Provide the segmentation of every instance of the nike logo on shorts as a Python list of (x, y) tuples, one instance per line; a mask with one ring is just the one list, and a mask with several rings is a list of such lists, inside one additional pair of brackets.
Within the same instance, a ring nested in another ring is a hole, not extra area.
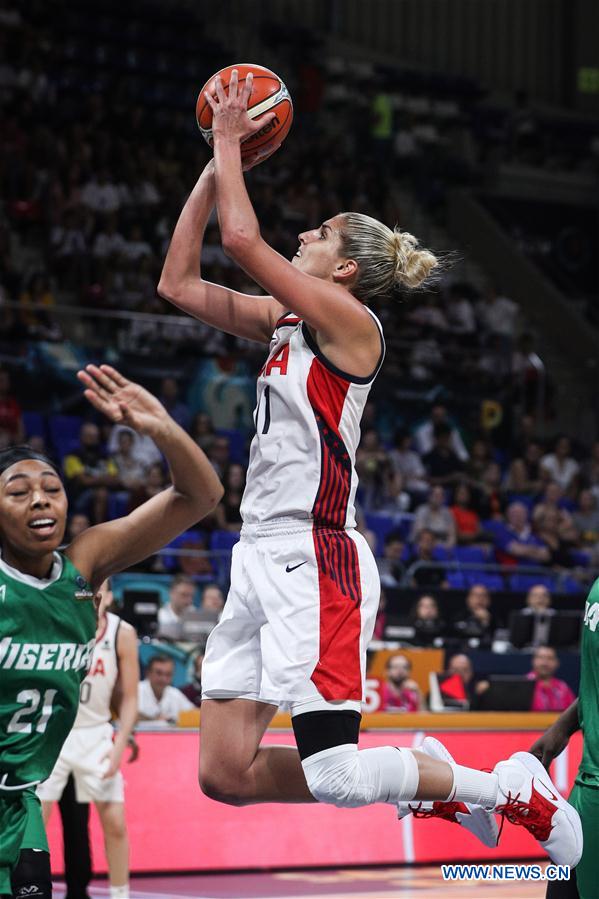
[(296, 565), (291, 567), (290, 567), (288, 563), (286, 567), (286, 572), (289, 573), (295, 570), (305, 564), (306, 564), (307, 560), (301, 562)]

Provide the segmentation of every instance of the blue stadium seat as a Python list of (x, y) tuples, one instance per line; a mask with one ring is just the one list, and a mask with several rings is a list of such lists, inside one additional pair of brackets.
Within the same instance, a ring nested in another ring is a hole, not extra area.
[(551, 575), (546, 575), (514, 574), (509, 577), (509, 590), (516, 592), (526, 592), (532, 587), (536, 585), (541, 585), (546, 586), (548, 590), (555, 591), (555, 580)]
[(57, 454), (61, 460), (68, 454), (74, 451), (79, 445), (79, 435), (81, 427), (83, 423), (83, 418), (77, 416), (61, 415), (54, 415), (49, 418), (48, 424), (50, 440)]
[(472, 546), (456, 546), (454, 552), (455, 560), (464, 564), (483, 564), (489, 561), (489, 551), (480, 547)]
[(216, 432), (219, 436), (224, 436), (229, 439), (230, 455), (230, 459), (232, 463), (241, 464), (246, 464), (248, 455), (246, 448), (246, 438), (243, 432), (233, 429), (217, 429)]
[(479, 584), (486, 587), (489, 591), (501, 590), (505, 589), (504, 580), (500, 573), (488, 572), (480, 570), (469, 570), (463, 572), (464, 579), (468, 587)]
[(590, 565), (591, 557), (590, 553), (586, 551), (582, 550), (570, 550), (570, 557), (575, 565), (586, 567)]
[(465, 589), (466, 585), (463, 573), (459, 571), (452, 571), (447, 573), (447, 581), (451, 589), (457, 589), (461, 590)]
[(46, 437), (46, 423), (43, 415), (37, 412), (27, 411), (23, 413), (23, 420), (26, 436), (28, 438), (32, 436), (37, 436)]
[(447, 561), (452, 561), (454, 558), (454, 552), (453, 548), (449, 548), (439, 545), (435, 546), (432, 552), (432, 558), (434, 561), (438, 561), (442, 562)]
[[(231, 565), (230, 554), (235, 544), (239, 541), (240, 537), (239, 533), (232, 532), (221, 530), (217, 530), (213, 532), (210, 545), (211, 550), (218, 552), (223, 552), (223, 555), (216, 556), (212, 562), (219, 584), (228, 584), (230, 577), (230, 567)], [(225, 556), (224, 552), (228, 553)]]
[(395, 521), (393, 517), (385, 514), (365, 513), (365, 521), (366, 525), (375, 535), (377, 539), (376, 555), (382, 556), (384, 552), (385, 537), (395, 528)]
[[(206, 549), (208, 544), (205, 533), (197, 530), (188, 530), (179, 535), (166, 546), (164, 550), (173, 549), (177, 549), (184, 546), (191, 549), (195, 545), (199, 549)], [(180, 566), (180, 557), (175, 554), (169, 554), (165, 552), (162, 556), (162, 562), (167, 571), (176, 571)]]
[(124, 517), (128, 512), (130, 497), (128, 491), (112, 491), (108, 493), (107, 512), (107, 516), (109, 520)]

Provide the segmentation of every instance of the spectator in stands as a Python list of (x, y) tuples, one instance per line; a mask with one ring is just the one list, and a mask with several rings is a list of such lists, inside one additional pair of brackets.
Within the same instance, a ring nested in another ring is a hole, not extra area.
[(211, 418), (207, 413), (199, 412), (193, 418), (190, 429), (190, 435), (201, 448), (207, 453), (215, 438), (215, 433)]
[(469, 458), (464, 467), (464, 473), (465, 477), (473, 486), (478, 487), (483, 477), (485, 471), (487, 467), (493, 460), (490, 442), (483, 438), (477, 438), (472, 445)]
[(578, 499), (578, 507), (572, 516), (574, 524), (579, 533), (582, 546), (591, 546), (599, 542), (599, 504), (591, 489), (583, 489), (580, 493)]
[(224, 435), (215, 435), (206, 452), (214, 468), (222, 479), (227, 468), (230, 464), (230, 442), (228, 437)]
[(11, 376), (9, 371), (5, 369), (0, 369), (0, 429), (6, 432), (8, 439), (8, 443), (20, 443), (24, 442), (25, 432), (21, 407), (12, 389)]
[(167, 486), (168, 480), (161, 462), (150, 465), (146, 470), (144, 480), (141, 486), (130, 494), (129, 511), (140, 505), (148, 499), (158, 494)]
[(469, 297), (471, 290), (470, 285), (459, 283), (450, 284), (447, 297), (446, 315), (450, 332), (464, 338), (470, 338), (476, 333), (476, 323), (473, 305)]
[(452, 548), (456, 542), (456, 528), (454, 519), (450, 511), (445, 504), (445, 492), (442, 486), (433, 486), (430, 490), (427, 502), (417, 508), (411, 531), (411, 541), (415, 542), (422, 530), (426, 529), (432, 532), (436, 540), (448, 548)]
[(240, 507), (245, 485), (246, 474), (243, 466), (238, 464), (229, 464), (223, 476), (222, 481), (225, 491), (222, 499), (213, 514), (217, 529), (230, 531), (234, 533), (240, 531), (242, 523)]
[(447, 664), (447, 672), (461, 677), (469, 704), (470, 710), (476, 709), (478, 702), (478, 698), (489, 686), (488, 681), (483, 680), (475, 677), (471, 659), (465, 653), (457, 653), (450, 658)]
[(405, 565), (401, 562), (405, 551), (405, 542), (400, 531), (396, 530), (392, 530), (385, 536), (384, 545), (383, 556), (376, 558), (377, 565), (382, 586), (395, 587), (400, 585), (405, 575)]
[(479, 507), (481, 518), (499, 521), (503, 520), (503, 510), (505, 502), (504, 494), (502, 488), (502, 475), (500, 466), (496, 462), (492, 462), (485, 468), (480, 486), (480, 494)]
[(557, 712), (564, 711), (576, 698), (573, 692), (566, 682), (555, 677), (560, 664), (555, 649), (549, 646), (538, 646), (534, 651), (532, 663), (532, 671), (526, 676), (531, 680), (536, 681), (530, 711)]
[(535, 533), (548, 549), (549, 553), (549, 564), (555, 567), (567, 568), (572, 567), (574, 562), (570, 551), (577, 546), (578, 534), (569, 516), (569, 520), (564, 523), (560, 520), (560, 510), (549, 508), (535, 521)]
[(203, 589), (201, 601), (201, 611), (214, 612), (219, 617), (223, 610), (225, 603), (225, 598), (221, 589), (217, 584), (208, 584)]
[(147, 666), (145, 679), (140, 681), (138, 691), (138, 720), (164, 723), (166, 725), (176, 725), (180, 712), (195, 709), (194, 704), (178, 689), (172, 686), (174, 671), (174, 660), (166, 655), (156, 655), (150, 659)]
[(121, 202), (118, 186), (109, 179), (109, 174), (106, 168), (99, 168), (96, 173), (84, 186), (81, 193), (81, 203), (91, 211), (99, 214), (106, 215), (116, 212), (120, 208)]
[(425, 566), (416, 568), (411, 577), (412, 585), (420, 587), (439, 587), (444, 589), (448, 587), (447, 577), (445, 569), (435, 556), (435, 549), (437, 542), (433, 533), (428, 529), (423, 529), (418, 536), (415, 549), (406, 561), (406, 567), (412, 568), (417, 562), (434, 563), (434, 567)]
[(599, 440), (593, 443), (590, 457), (584, 466), (583, 471), (586, 484), (593, 493), (599, 504)]
[(453, 503), (450, 510), (455, 522), (457, 543), (467, 545), (480, 541), (484, 537), (479, 516), (473, 507), (472, 492), (467, 484), (461, 483), (455, 489)]
[(152, 439), (146, 435), (142, 435), (133, 431), (125, 425), (116, 424), (112, 427), (108, 441), (108, 450), (112, 454), (118, 451), (119, 443), (119, 434), (124, 430), (128, 431), (133, 436), (133, 441), (132, 456), (146, 468), (156, 463), (162, 463), (162, 456), (156, 445)]
[(543, 541), (533, 533), (529, 521), (528, 509), (522, 503), (514, 502), (507, 507), (505, 526), (495, 532), (495, 545), (498, 561), (503, 564), (510, 565), (515, 565), (519, 562), (531, 564), (547, 564), (550, 560), (550, 551)]
[(130, 230), (129, 238), (125, 243), (123, 254), (130, 262), (137, 264), (145, 257), (151, 256), (152, 250), (150, 245), (143, 237), (141, 228), (138, 224), (134, 224)]
[(403, 478), (400, 472), (396, 471), (389, 467), (385, 473), (383, 482), (379, 490), (372, 499), (370, 508), (375, 511), (384, 513), (392, 516), (409, 512), (411, 505), (411, 498), (408, 492), (404, 488)]
[(405, 655), (398, 653), (390, 656), (386, 662), (385, 673), (385, 679), (381, 687), (381, 712), (414, 712), (421, 711), (423, 707), (423, 698), (417, 683), (411, 677), (412, 664)]
[(164, 627), (168, 628), (182, 624), (182, 617), (185, 611), (193, 605), (196, 592), (196, 586), (194, 581), (190, 576), (183, 574), (177, 574), (171, 582), (169, 589), (169, 602), (160, 608), (158, 614), (158, 619), (159, 631)]
[(523, 456), (513, 459), (510, 465), (506, 481), (506, 490), (516, 494), (537, 495), (541, 490), (544, 482), (541, 461), (543, 451), (540, 443), (533, 440), (526, 447)]
[(514, 402), (522, 406), (527, 413), (534, 414), (539, 410), (541, 399), (546, 402), (547, 396), (546, 386), (547, 382), (545, 365), (539, 355), (535, 350), (535, 340), (533, 334), (528, 331), (519, 336), (516, 347), (512, 355), (512, 378), (514, 389)]
[(193, 662), (193, 669), (191, 679), (188, 683), (181, 688), (181, 693), (196, 707), (200, 707), (202, 695), (201, 680), (201, 672), (204, 655), (204, 647), (202, 647), (195, 656)]
[(26, 290), (21, 293), (19, 300), (21, 306), (20, 317), (23, 326), (28, 336), (34, 339), (47, 340), (55, 340), (61, 337), (61, 330), (51, 316), (50, 311), (55, 304), (55, 298), (50, 286), (49, 280), (46, 274), (38, 271), (31, 276)]
[(465, 463), (468, 459), (469, 455), (458, 430), (450, 423), (447, 410), (445, 406), (438, 404), (432, 407), (429, 419), (422, 423), (416, 430), (414, 434), (415, 445), (418, 452), (423, 457), (433, 449), (434, 437), (434, 430), (435, 426), (441, 424), (450, 426), (451, 434), (450, 446), (461, 462)]
[(561, 525), (567, 526), (572, 524), (572, 518), (570, 514), (564, 506), (563, 491), (561, 487), (557, 482), (552, 481), (546, 484), (541, 501), (536, 504), (533, 511), (533, 523), (536, 523), (543, 518), (546, 512), (555, 512)]
[(120, 483), (128, 490), (135, 491), (141, 488), (145, 479), (145, 470), (143, 465), (133, 456), (133, 447), (134, 443), (132, 431), (123, 430), (118, 433), (118, 450), (113, 454), (112, 458), (116, 466)]
[(94, 241), (92, 253), (95, 258), (102, 260), (109, 260), (116, 262), (123, 256), (126, 243), (124, 236), (118, 231), (118, 216), (115, 214), (110, 214), (107, 218), (103, 229), (98, 232)]
[(80, 448), (65, 457), (63, 464), (68, 494), (73, 498), (74, 511), (87, 513), (96, 524), (106, 520), (108, 491), (118, 489), (120, 485), (117, 467), (101, 448), (99, 427), (91, 422), (87, 422), (82, 425), (80, 432)]
[(372, 639), (374, 641), (378, 640), (383, 641), (385, 637), (385, 629), (387, 622), (386, 607), (387, 609), (387, 598), (383, 587), (381, 587), (379, 602)]
[(360, 489), (365, 507), (368, 509), (373, 507), (384, 482), (390, 467), (390, 462), (386, 452), (381, 445), (378, 433), (373, 427), (364, 430), (356, 455), (356, 471), (359, 477)]
[(407, 492), (412, 496), (413, 500), (423, 500), (428, 492), (428, 485), (425, 468), (420, 457), (412, 448), (412, 439), (407, 429), (397, 430), (394, 440), (394, 448), (388, 454), (388, 458), (395, 471), (399, 472), (403, 476), (404, 486)]
[(519, 310), (518, 304), (509, 298), (498, 293), (495, 288), (491, 287), (486, 292), (482, 301), (476, 306), (476, 314), (484, 331), (489, 334), (498, 334), (510, 341), (514, 339), (517, 327)]
[(180, 399), (179, 386), (175, 378), (171, 377), (165, 377), (162, 381), (159, 395), (159, 399), (171, 417), (183, 428), (187, 430), (190, 423), (190, 414), (188, 408)]
[(571, 456), (571, 445), (570, 440), (566, 435), (561, 435), (556, 439), (553, 452), (542, 457), (541, 462), (541, 466), (543, 470), (551, 480), (557, 482), (564, 492), (567, 492), (574, 486), (580, 470), (579, 463)]
[(465, 602), (465, 609), (457, 615), (454, 624), (454, 628), (457, 635), (471, 646), (475, 646), (479, 648), (490, 648), (495, 628), (491, 608), (491, 597), (486, 586), (479, 584), (475, 584), (469, 589)]
[(549, 589), (544, 584), (538, 584), (533, 586), (528, 590), (526, 600), (526, 609), (533, 613), (544, 612), (550, 609), (552, 600)]
[(67, 524), (67, 531), (65, 537), (65, 543), (72, 543), (75, 538), (91, 527), (91, 522), (88, 515), (83, 512), (75, 512), (75, 514), (70, 517)]
[(427, 593), (418, 599), (410, 615), (410, 622), (415, 632), (411, 642), (417, 645), (424, 646), (434, 644), (444, 636), (446, 629), (446, 624), (440, 616), (437, 600)]
[(453, 484), (462, 477), (463, 465), (451, 446), (451, 429), (447, 424), (436, 424), (434, 430), (434, 442), (432, 450), (423, 456), (423, 463), (427, 471), (431, 484), (446, 485)]

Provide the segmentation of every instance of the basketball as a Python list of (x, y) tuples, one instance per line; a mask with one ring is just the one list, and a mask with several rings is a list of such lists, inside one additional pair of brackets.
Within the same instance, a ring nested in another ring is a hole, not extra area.
[(243, 164), (253, 164), (270, 156), (281, 144), (289, 132), (293, 118), (293, 107), (290, 95), (284, 83), (275, 73), (264, 67), (252, 64), (235, 64), (222, 69), (210, 78), (202, 88), (199, 94), (196, 106), (196, 119), (201, 132), (210, 147), (213, 147), (212, 126), (212, 111), (205, 97), (206, 90), (212, 96), (216, 94), (215, 79), (220, 74), (224, 89), (227, 90), (232, 71), (237, 68), (239, 79), (239, 90), (243, 87), (247, 75), (251, 72), (254, 78), (248, 108), (249, 117), (254, 119), (272, 110), (276, 113), (275, 118), (243, 142), (241, 150)]

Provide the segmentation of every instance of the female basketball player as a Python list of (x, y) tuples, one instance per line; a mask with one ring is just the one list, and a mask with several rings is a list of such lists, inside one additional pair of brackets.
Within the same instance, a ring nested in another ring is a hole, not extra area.
[[(270, 121), (270, 113), (252, 121), (247, 114), (251, 75), (240, 90), (234, 71), (227, 94), (217, 78), (216, 97), (207, 97), (213, 111), (214, 159), (202, 173), (179, 218), (163, 270), (158, 292), (201, 320), (236, 335), (269, 344), (269, 356), (259, 376), (256, 426), (242, 507), (243, 530), (233, 553), (230, 593), (220, 622), (209, 637), (202, 675), (203, 691), (200, 784), (208, 796), (233, 804), (322, 801), (344, 807), (414, 800), (452, 800), (452, 804), (434, 803), (439, 813), (473, 823), (475, 804), (499, 811), (534, 830), (552, 855), (571, 862), (579, 852), (580, 827), (577, 814), (560, 798), (548, 805), (531, 786), (548, 798), (558, 795), (541, 766), (528, 753), (498, 764), (493, 773), (479, 772), (401, 748), (357, 750), (366, 648), (373, 631), (379, 596), (379, 579), (373, 556), (354, 526), (355, 460), (361, 413), (385, 354), (381, 326), (366, 304), (375, 297), (390, 300), (397, 287), (418, 287), (438, 263), (411, 235), (359, 214), (341, 213), (299, 236), (299, 250), (289, 263), (264, 242), (243, 179), (240, 142)], [(204, 229), (216, 201), (224, 250), (270, 295), (264, 297), (246, 296), (202, 280), (199, 265)], [(259, 746), (266, 727), (281, 704), (290, 708), (298, 748)], [(481, 808), (480, 825), (470, 826), (486, 840), (495, 820)], [(435, 740), (427, 751), (448, 758)]]
[(109, 576), (147, 557), (211, 511), (222, 496), (222, 487), (205, 455), (152, 395), (108, 366), (90, 366), (79, 374), (88, 400), (114, 422), (121, 422), (152, 438), (166, 457), (171, 467), (172, 485), (125, 517), (85, 530), (61, 553), (57, 552), (64, 535), (67, 513), (67, 497), (54, 463), (27, 447), (11, 447), (0, 454), (0, 895), (33, 896), (45, 899), (51, 895), (50, 864), (36, 785), (49, 776), (77, 713), (80, 683), (85, 676), (95, 641), (96, 617), (91, 601), (100, 584)]

